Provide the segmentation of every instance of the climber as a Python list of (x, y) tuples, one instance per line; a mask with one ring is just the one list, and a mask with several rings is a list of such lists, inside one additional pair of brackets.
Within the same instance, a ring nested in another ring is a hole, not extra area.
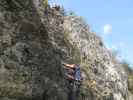
[[(81, 72), (80, 67), (80, 65), (76, 64), (69, 64), (63, 63), (64, 66), (65, 64), (65, 69), (68, 69), (69, 71), (69, 72), (65, 75), (67, 76), (66, 79), (71, 80), (77, 81), (81, 82), (82, 80)], [(70, 73), (70, 69), (71, 71)]]
[(64, 68), (68, 70), (68, 72), (66, 74), (66, 79), (67, 79), (69, 83), (69, 86), (68, 89), (69, 87), (68, 100), (76, 100), (77, 96), (78, 98), (79, 91), (81, 84), (81, 83), (83, 79), (81, 75), (80, 65), (76, 64), (68, 64), (64, 63), (62, 64), (66, 67)]

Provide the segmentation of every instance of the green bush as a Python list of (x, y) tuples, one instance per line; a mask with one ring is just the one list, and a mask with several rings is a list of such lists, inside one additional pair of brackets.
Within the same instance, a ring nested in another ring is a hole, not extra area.
[(129, 75), (128, 78), (128, 86), (129, 90), (133, 95), (133, 75)]
[(43, 3), (46, 8), (48, 5), (48, 0), (43, 0)]
[(76, 15), (74, 11), (69, 11), (68, 14), (70, 16), (76, 16)]
[(69, 38), (69, 32), (65, 32), (64, 34), (64, 38), (68, 40)]
[(123, 68), (124, 68), (128, 75), (128, 87), (129, 91), (133, 94), (133, 71), (130, 66), (130, 65), (127, 61), (123, 61), (122, 64)]

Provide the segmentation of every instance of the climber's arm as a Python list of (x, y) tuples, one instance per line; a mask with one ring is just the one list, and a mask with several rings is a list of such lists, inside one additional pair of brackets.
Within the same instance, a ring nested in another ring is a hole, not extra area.
[(67, 69), (67, 67), (70, 68), (74, 68), (75, 66), (75, 64), (69, 64), (63, 63), (63, 66), (64, 64)]
[(66, 75), (66, 79), (69, 80), (74, 80), (74, 77), (71, 75)]

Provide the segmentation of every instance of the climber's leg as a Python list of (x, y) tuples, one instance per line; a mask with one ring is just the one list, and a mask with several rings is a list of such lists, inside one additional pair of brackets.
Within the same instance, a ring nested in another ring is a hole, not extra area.
[(80, 87), (79, 83), (76, 81), (75, 82), (73, 86), (73, 100), (77, 100), (78, 96), (79, 98)]
[(74, 100), (73, 97), (73, 82), (69, 81), (68, 84), (68, 100)]
[(77, 100), (78, 96), (79, 98), (80, 87), (79, 83), (75, 81), (76, 82), (69, 82), (68, 85), (68, 100)]

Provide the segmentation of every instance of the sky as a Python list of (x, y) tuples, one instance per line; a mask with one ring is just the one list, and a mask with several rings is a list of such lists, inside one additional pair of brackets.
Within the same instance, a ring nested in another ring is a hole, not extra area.
[(51, 0), (48, 2), (52, 3), (56, 3), (62, 5), (68, 11), (74, 11), (76, 14), (77, 15), (81, 16), (86, 20), (92, 31), (96, 32), (96, 34), (102, 37), (105, 45), (108, 48), (119, 52), (120, 59), (128, 61), (132, 66), (133, 64), (133, 53), (132, 55), (133, 49), (133, 44), (132, 46), (133, 40), (133, 0)]

